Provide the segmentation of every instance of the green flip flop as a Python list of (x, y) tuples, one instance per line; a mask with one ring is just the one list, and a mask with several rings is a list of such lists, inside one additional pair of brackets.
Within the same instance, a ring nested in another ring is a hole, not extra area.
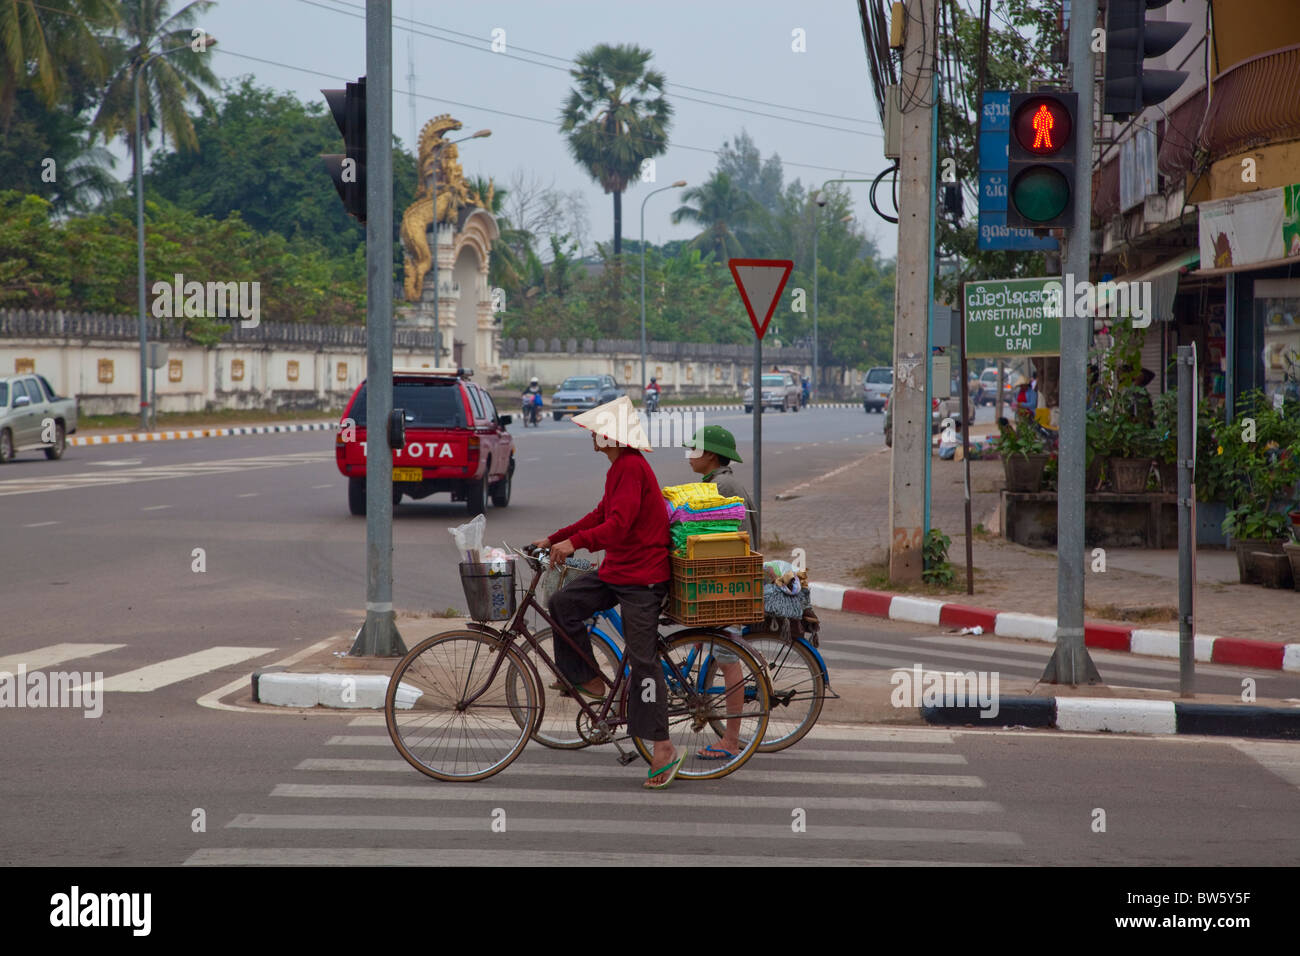
[[(680, 754), (675, 760), (657, 770), (651, 769), (648, 773), (647, 778), (642, 787), (649, 789), (661, 790), (666, 788), (673, 782), (685, 756)], [(668, 777), (661, 784), (651, 784), (650, 780), (668, 770)]]

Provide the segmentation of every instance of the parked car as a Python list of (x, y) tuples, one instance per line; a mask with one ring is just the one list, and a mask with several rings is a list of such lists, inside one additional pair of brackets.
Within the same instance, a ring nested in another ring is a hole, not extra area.
[(18, 375), (0, 379), (0, 464), (8, 462), (20, 451), (40, 448), (47, 458), (54, 460), (62, 457), (66, 446), (66, 436), (77, 431), (77, 404), (76, 399), (58, 396), (46, 378), (40, 375)]
[(576, 376), (565, 379), (552, 397), (552, 412), (554, 421), (561, 421), (566, 414), (579, 413), (614, 400), (624, 394), (623, 389), (618, 386), (611, 375), (599, 375), (595, 376)]
[[(765, 372), (761, 377), (761, 405), (763, 409), (778, 408), (784, 413), (789, 408), (796, 412), (800, 409), (802, 389), (798, 376), (791, 372)], [(745, 389), (743, 402), (746, 413), (753, 411), (754, 402), (753, 385)]]
[[(963, 424), (963, 417), (960, 412), (960, 396), (954, 396), (948, 399), (931, 398), (931, 434), (938, 434), (941, 430), (943, 421), (951, 416), (956, 430), (960, 431)], [(892, 391), (885, 403), (883, 427), (886, 445), (892, 448)], [(968, 413), (964, 421), (974, 421), (975, 407), (972, 401), (968, 406)]]
[[(393, 503), (398, 505), (403, 495), (419, 500), (433, 494), (450, 492), (453, 501), (464, 501), (471, 516), (485, 512), (489, 498), (497, 508), (509, 505), (515, 463), (513, 439), (506, 429), (513, 416), (499, 414), (488, 391), (469, 380), (468, 372), (450, 369), (395, 369), (393, 375), (393, 408), (405, 410), (406, 435), (403, 449), (393, 451)], [(367, 385), (363, 380), (347, 404), (335, 446), (337, 467), (348, 480), (348, 502), (351, 515), (364, 515), (366, 510), (365, 478), (367, 457), (366, 416)]]
[(864, 410), (868, 413), (875, 411), (883, 411), (893, 384), (893, 367), (874, 367), (868, 370), (863, 382), (863, 398)]
[[(996, 367), (991, 367), (983, 370), (980, 375), (978, 391), (972, 394), (972, 400), (978, 405), (992, 405), (996, 403), (998, 383), (998, 373)], [(1003, 402), (1010, 402), (1014, 395), (1014, 382), (1018, 380), (1019, 374), (1007, 370), (1004, 374), (1001, 385)]]

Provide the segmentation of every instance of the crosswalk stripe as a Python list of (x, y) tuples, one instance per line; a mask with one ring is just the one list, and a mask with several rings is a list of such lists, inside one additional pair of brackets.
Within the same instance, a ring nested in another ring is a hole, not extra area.
[(628, 854), (595, 850), (561, 851), (509, 849), (501, 850), (379, 849), (326, 847), (317, 848), (215, 848), (196, 851), (183, 864), (189, 866), (365, 866), (458, 867), (479, 866), (506, 867), (603, 866), (646, 867), (688, 865), (692, 867), (752, 867), (871, 866), (897, 867), (1004, 866), (1021, 864), (873, 859), (753, 856), (701, 854)]
[[(828, 726), (818, 723), (798, 745), (804, 750), (808, 741), (896, 742), (907, 742), (937, 744), (951, 744), (955, 741), (953, 732), (919, 727), (842, 727)], [(346, 726), (358, 728), (387, 726), (383, 715), (358, 715), (350, 720)]]
[[(1012, 832), (911, 827), (842, 826), (815, 823), (804, 832), (794, 832), (787, 821), (767, 825), (715, 821), (625, 820), (507, 817), (507, 832), (642, 836), (680, 838), (830, 840), (838, 842), (939, 842), (978, 845), (1024, 845), (1021, 836)], [(358, 815), (240, 814), (226, 827), (238, 829), (277, 829), (432, 831), (488, 832), (493, 819), (485, 814), (475, 817)]]
[[(981, 788), (985, 784), (979, 777), (966, 775), (887, 773), (815, 773), (765, 770), (751, 762), (743, 768), (747, 780), (770, 784), (889, 786), (921, 787), (926, 786)], [(414, 769), (403, 760), (376, 760), (333, 758), (310, 758), (301, 761), (295, 769), (305, 771), (388, 772), (408, 772)], [(504, 771), (515, 777), (530, 776), (609, 777), (608, 767), (584, 767), (557, 763), (546, 766), (520, 766), (517, 761)]]
[[(571, 804), (586, 806), (596, 803), (607, 806), (663, 807), (663, 795), (638, 790), (586, 792), (567, 790), (512, 788), (471, 784), (450, 784), (431, 780), (426, 783), (411, 785), (322, 784), (276, 784), (270, 796), (284, 798), (447, 801), (493, 801), (494, 807), (504, 800), (516, 803)], [(936, 800), (800, 795), (798, 805), (807, 808), (861, 812), (900, 812), (970, 814), (974, 815), (1005, 812), (997, 802), (976, 800)], [(682, 781), (686, 784), (672, 798), (675, 806), (729, 809), (781, 809), (789, 813), (793, 801), (789, 796), (696, 793), (690, 790), (695, 781)], [(516, 768), (512, 767), (502, 773), (509, 774)]]
[(1257, 741), (1238, 741), (1233, 743), (1234, 748), (1248, 755), (1258, 763), (1295, 787), (1300, 788), (1300, 746), (1295, 743), (1288, 743)]
[[(924, 763), (959, 765), (967, 764), (966, 756), (954, 753), (931, 753), (874, 751), (856, 752), (858, 751), (836, 753), (834, 759), (844, 761), (894, 763)], [(383, 747), (391, 749), (394, 745), (389, 737), (376, 735), (336, 735), (326, 740), (326, 745), (337, 746)], [(774, 754), (759, 755), (754, 758), (766, 764), (774, 760), (811, 760), (824, 761), (828, 758), (824, 751), (810, 752), (791, 749)]]
[(31, 671), (41, 670), (66, 661), (93, 656), (124, 647), (123, 644), (70, 643), (59, 643), (38, 648), (25, 652), (0, 658), (0, 670), (15, 674), (19, 667), (25, 665), (26, 670)]
[(276, 648), (236, 647), (214, 647), (208, 649), (157, 663), (106, 678), (95, 683), (100, 691), (148, 692), (201, 675), (214, 670), (273, 652)]

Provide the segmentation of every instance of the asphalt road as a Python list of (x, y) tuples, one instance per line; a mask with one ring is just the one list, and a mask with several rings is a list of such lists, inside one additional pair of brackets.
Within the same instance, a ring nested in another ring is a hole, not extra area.
[[(829, 726), (784, 755), (761, 755), (732, 777), (649, 795), (637, 787), (638, 766), (618, 767), (608, 749), (560, 754), (531, 746), (505, 774), (473, 786), (435, 784), (402, 765), (373, 716), (236, 714), (198, 707), (197, 698), (323, 638), (355, 630), (364, 606), (364, 521), (347, 514), (344, 480), (335, 469), (329, 432), (71, 449), (60, 463), (28, 456), (0, 470), (0, 667), (103, 672), (108, 689), (98, 720), (69, 709), (2, 709), (5, 773), (0, 774), (0, 864), (103, 864), (271, 862), (646, 862), (659, 858), (859, 861), (1293, 863), (1295, 849), (1276, 835), (1300, 832), (1300, 746), (1199, 740), (1106, 739), (1050, 733), (959, 733)], [(536, 430), (513, 426), (519, 460), (512, 503), (487, 512), (491, 542), (525, 543), (584, 513), (599, 497), (605, 465), (578, 427), (548, 421)], [(939, 667), (1039, 674), (1047, 649), (836, 614), (827, 616), (823, 649), (831, 668)], [(769, 494), (849, 462), (880, 443), (880, 415), (821, 409), (764, 418), (764, 482)], [(468, 520), (464, 507), (439, 496), (397, 508), (394, 525), (395, 604), (404, 611), (463, 606), (448, 528)], [(1166, 686), (1178, 676), (1172, 663), (1104, 654), (1102, 672), (1135, 686)], [(683, 454), (666, 447), (649, 456), (663, 484), (692, 479)], [(1255, 671), (1261, 696), (1300, 697), (1295, 677)], [(747, 416), (725, 412), (705, 416), (736, 431), (748, 461)], [(1201, 667), (1202, 680), (1238, 690), (1241, 669)], [(1098, 806), (1109, 813), (1108, 834), (1093, 833), (1089, 815)], [(496, 808), (506, 810), (506, 834), (488, 829)], [(796, 809), (805, 811), (807, 831), (790, 829)]]

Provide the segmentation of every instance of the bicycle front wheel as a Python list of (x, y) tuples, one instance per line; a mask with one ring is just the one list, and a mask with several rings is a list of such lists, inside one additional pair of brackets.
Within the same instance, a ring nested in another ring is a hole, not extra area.
[[(814, 726), (821, 713), (825, 697), (825, 683), (821, 668), (814, 654), (801, 642), (783, 639), (778, 634), (750, 633), (745, 639), (761, 655), (767, 665), (767, 675), (771, 689), (771, 710), (766, 731), (758, 750), (762, 752), (780, 751), (801, 740)], [(723, 731), (722, 722), (714, 721), (714, 730), (720, 735)]]
[(516, 649), (489, 635), (467, 630), (435, 635), (415, 646), (400, 662), (390, 682), (385, 701), (385, 718), (390, 736), (402, 757), (420, 772), (439, 780), (469, 782), (492, 776), (513, 761), (523, 749), (541, 716), (542, 699), (533, 670)]
[[(677, 776), (690, 779), (716, 779), (738, 770), (757, 751), (767, 728), (770, 700), (770, 688), (762, 665), (748, 649), (721, 632), (678, 633), (661, 640), (660, 657), (667, 681), (669, 738), (676, 753), (684, 759)], [(721, 727), (735, 730), (739, 744), (736, 750), (721, 751), (722, 735), (713, 729), (716, 720)], [(643, 758), (651, 764), (654, 742), (633, 736), (632, 741)], [(737, 660), (736, 664), (720, 668), (712, 665), (716, 650), (729, 651)]]

